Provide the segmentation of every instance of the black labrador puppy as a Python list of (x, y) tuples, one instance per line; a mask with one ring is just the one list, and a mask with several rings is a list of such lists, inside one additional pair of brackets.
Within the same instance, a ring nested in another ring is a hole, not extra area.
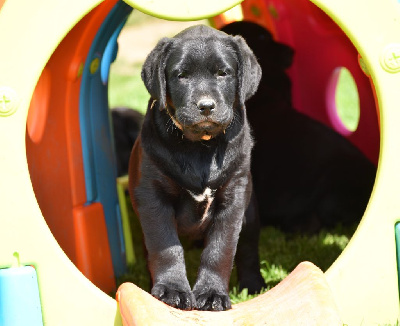
[(291, 100), (291, 82), (285, 71), (292, 63), (294, 51), (287, 45), (274, 41), (270, 32), (255, 23), (243, 21), (227, 25), (222, 30), (229, 34), (243, 36), (257, 58), (263, 72), (261, 81), (257, 93), (246, 103), (248, 118), (256, 141), (252, 159), (252, 171), (255, 192), (259, 203), (260, 218), (263, 225), (272, 225), (289, 232), (315, 232), (323, 228), (331, 228), (340, 223), (344, 225), (352, 225), (360, 220), (368, 203), (375, 179), (376, 167), (353, 145), (345, 138), (328, 127), (294, 109)]
[[(261, 77), (261, 69), (255, 57), (241, 36), (233, 37), (209, 27), (199, 25), (185, 30), (172, 38), (162, 38), (146, 59), (142, 71), (142, 79), (151, 96), (140, 135), (132, 151), (129, 170), (131, 200), (141, 222), (153, 285), (151, 291), (152, 295), (171, 306), (186, 310), (193, 309), (221, 311), (232, 307), (227, 291), (235, 253), (240, 285), (254, 291), (260, 290), (264, 283), (260, 274), (258, 256), (258, 224), (252, 192), (252, 180), (250, 172), (250, 158), (253, 142), (246, 115), (245, 102), (255, 93)], [(178, 235), (186, 235), (193, 239), (204, 239), (204, 247), (196, 281), (192, 290), (187, 279), (183, 249)]]

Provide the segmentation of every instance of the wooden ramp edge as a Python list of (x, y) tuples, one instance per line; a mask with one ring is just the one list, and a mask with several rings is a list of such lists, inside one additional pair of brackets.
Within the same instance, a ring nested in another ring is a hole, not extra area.
[(132, 283), (125, 283), (120, 286), (117, 293), (117, 297), (124, 326), (146, 326), (150, 325), (197, 326), (255, 325), (275, 325), (279, 326), (290, 325), (318, 326), (343, 325), (329, 287), (321, 270), (310, 262), (302, 262), (279, 284), (267, 292), (249, 301), (237, 304), (230, 310), (222, 312), (182, 311), (168, 306), (155, 298)]

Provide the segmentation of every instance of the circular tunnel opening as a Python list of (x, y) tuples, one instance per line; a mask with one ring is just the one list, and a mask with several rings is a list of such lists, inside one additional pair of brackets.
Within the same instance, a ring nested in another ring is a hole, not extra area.
[(326, 96), (326, 105), (331, 122), (336, 131), (344, 135), (345, 136), (350, 134), (356, 130), (359, 122), (360, 114), (360, 101), (357, 86), (351, 73), (346, 67), (338, 67), (333, 71), (330, 79), (327, 85)]
[[(329, 17), (313, 4), (305, 0), (293, 0), (284, 2), (245, 0), (240, 8), (201, 23), (210, 24), (220, 29), (234, 20), (252, 21), (267, 29), (248, 42), (255, 52), (264, 71), (258, 94), (247, 103), (247, 110), (254, 132), (256, 144), (253, 160), (253, 176), (261, 214), (260, 258), (263, 275), (269, 287), (275, 285), (301, 261), (308, 260), (325, 270), (335, 261), (350, 239), (365, 210), (374, 182), (379, 149), (379, 129), (370, 81), (358, 66), (357, 51), (347, 37)], [(183, 23), (169, 22), (142, 14), (122, 2), (106, 1), (75, 26), (53, 54), (39, 80), (30, 107), (27, 125), (27, 157), (34, 191), (43, 214), (52, 232), (67, 255), (88, 278), (107, 293), (114, 291), (118, 282), (129, 280), (148, 290), (150, 283), (143, 254), (140, 227), (125, 193), (126, 184), (124, 163), (130, 151), (117, 144), (118, 138), (129, 147), (137, 132), (132, 134), (132, 126), (139, 125), (147, 106), (148, 95), (140, 79), (141, 62), (161, 37), (172, 36), (183, 29), (198, 22)], [(343, 131), (332, 119), (332, 113), (342, 115), (327, 104), (327, 93), (332, 92), (339, 97), (349, 89), (341, 90), (340, 75), (344, 70), (351, 75), (359, 103), (359, 115), (349, 128), (344, 121)], [(195, 279), (201, 248), (187, 243), (186, 262), (190, 280)], [(235, 275), (232, 279), (232, 301), (237, 302), (248, 297), (235, 289)], [(77, 42), (84, 31), (88, 42)], [(246, 34), (245, 27), (239, 25), (237, 33)]]

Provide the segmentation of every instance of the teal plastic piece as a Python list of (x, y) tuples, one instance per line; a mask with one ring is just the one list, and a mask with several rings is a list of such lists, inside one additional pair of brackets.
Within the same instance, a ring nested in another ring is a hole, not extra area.
[(396, 253), (398, 277), (398, 282), (399, 294), (400, 292), (400, 222), (397, 222), (395, 226), (395, 233), (396, 249)]
[(101, 72), (100, 70), (102, 84), (107, 86), (109, 77), (110, 67), (111, 65), (115, 60), (117, 56), (118, 50), (118, 44), (117, 40), (120, 33), (122, 29), (126, 22), (127, 18), (119, 25), (119, 26), (115, 31), (108, 42), (105, 48), (102, 60), (101, 61)]
[(23, 267), (17, 267), (2, 269), (0, 269), (0, 326), (43, 326), (41, 306), (36, 270), (30, 266), (25, 266)]

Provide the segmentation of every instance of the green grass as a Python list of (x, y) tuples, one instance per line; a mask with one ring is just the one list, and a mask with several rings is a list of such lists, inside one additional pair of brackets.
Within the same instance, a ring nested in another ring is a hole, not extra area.
[[(261, 273), (267, 285), (266, 291), (282, 281), (301, 261), (311, 261), (325, 272), (337, 258), (346, 246), (354, 231), (355, 227), (343, 228), (339, 227), (335, 230), (331, 231), (322, 231), (315, 235), (310, 236), (295, 234), (286, 234), (272, 227), (268, 227), (261, 230), (259, 250), (261, 263)], [(237, 294), (235, 273), (234, 272), (231, 281), (231, 292), (230, 294), (232, 301), (236, 303), (250, 299), (253, 296), (247, 296), (246, 293)]]
[(114, 63), (110, 72), (109, 85), (109, 104), (110, 108), (121, 107), (125, 107), (132, 108), (144, 113), (147, 107), (147, 103), (150, 96), (143, 83), (140, 76), (141, 68), (140, 64), (130, 66), (123, 62)]
[[(118, 59), (111, 66), (109, 80), (109, 108), (122, 107), (132, 108), (141, 112), (144, 113), (147, 107), (147, 103), (150, 96), (145, 87), (141, 79), (141, 63), (131, 64)], [(145, 14), (137, 10), (134, 10), (126, 22), (125, 27), (139, 26), (144, 24), (148, 24), (158, 19)]]

